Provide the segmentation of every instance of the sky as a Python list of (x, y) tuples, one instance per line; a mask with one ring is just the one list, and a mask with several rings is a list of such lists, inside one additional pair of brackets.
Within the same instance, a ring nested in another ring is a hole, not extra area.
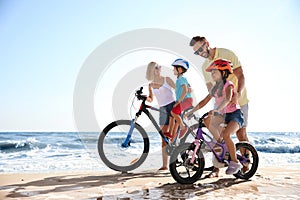
[[(75, 0), (47, 0), (43, 1), (31, 0), (24, 1), (12, 0), (0, 0), (0, 89), (1, 93), (0, 104), (0, 131), (78, 131), (74, 120), (73, 99), (74, 89), (78, 75), (84, 63), (95, 49), (113, 37), (129, 31), (147, 28), (156, 28), (174, 31), (190, 38), (196, 35), (205, 36), (209, 42), (211, 47), (221, 47), (233, 50), (240, 59), (245, 75), (249, 99), (249, 122), (248, 131), (268, 131), (287, 132), (291, 131), (300, 132), (298, 119), (300, 96), (299, 84), (300, 66), (299, 62), (300, 42), (300, 3), (296, 0), (272, 0), (260, 1), (256, 0), (248, 2), (235, 0), (223, 1), (201, 1), (197, 0), (185, 1), (170, 0), (162, 1), (107, 1), (89, 0), (85, 1)], [(124, 73), (133, 67), (144, 65), (153, 60), (158, 62), (170, 69), (170, 65), (176, 55), (158, 50), (143, 50), (130, 53), (115, 60), (99, 82), (95, 97), (95, 114), (101, 127), (114, 119), (111, 115), (112, 96), (104, 93), (108, 88), (112, 90), (122, 76), (117, 74)], [(189, 76), (198, 101), (205, 96), (204, 83), (198, 82), (191, 72)], [(98, 111), (99, 104), (108, 104), (107, 108)]]

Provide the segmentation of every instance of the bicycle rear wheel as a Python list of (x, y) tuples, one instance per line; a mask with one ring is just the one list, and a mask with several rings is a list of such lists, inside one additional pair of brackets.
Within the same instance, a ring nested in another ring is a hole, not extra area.
[(238, 158), (238, 159), (247, 158), (247, 162), (241, 163), (243, 164), (243, 168), (236, 174), (234, 174), (235, 177), (243, 179), (248, 179), (252, 177), (256, 172), (258, 167), (259, 159), (258, 154), (256, 150), (250, 143), (246, 142), (241, 142), (236, 144), (236, 151)]
[(205, 161), (202, 153), (199, 149), (197, 153), (196, 152), (196, 157), (193, 163), (191, 163), (191, 159), (194, 152), (194, 150), (195, 146), (191, 143), (184, 143), (179, 146), (173, 151), (171, 156), (170, 157), (170, 165), (169, 163), (170, 172), (172, 176), (178, 183), (185, 184), (191, 184), (197, 181), (201, 176), (203, 172), (205, 164)]
[(131, 127), (131, 120), (118, 120), (107, 125), (101, 133), (98, 140), (98, 152), (101, 159), (105, 165), (114, 170), (124, 172), (131, 171), (139, 167), (145, 160), (148, 154), (149, 150), (149, 139), (145, 131), (139, 124), (135, 123), (133, 131), (127, 147), (123, 147), (122, 144), (126, 139), (128, 135), (129, 131)]

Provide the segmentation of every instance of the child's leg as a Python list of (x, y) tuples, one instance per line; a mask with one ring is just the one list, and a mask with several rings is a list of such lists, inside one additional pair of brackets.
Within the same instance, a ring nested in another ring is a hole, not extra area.
[(173, 136), (176, 137), (177, 136), (177, 132), (178, 130), (179, 124), (175, 121), (173, 132)]
[(185, 128), (185, 124), (184, 126), (182, 119), (180, 115), (182, 112), (186, 110), (192, 106), (192, 98), (188, 98), (186, 99), (174, 108), (174, 110), (172, 110), (172, 111), (174, 115), (173, 115), (177, 123), (179, 123), (180, 129), (184, 129)]
[(175, 137), (177, 133), (178, 127), (178, 117), (180, 116), (178, 116), (181, 112), (181, 108), (179, 103), (177, 106), (173, 107), (173, 109), (171, 111), (171, 117), (172, 115), (174, 122), (173, 120), (174, 124), (173, 126), (172, 133), (173, 137)]
[(177, 105), (177, 106), (172, 109), (171, 114), (174, 118), (176, 121), (176, 125), (174, 126), (173, 133), (174, 137), (177, 132), (178, 128), (179, 125), (180, 129), (180, 133), (179, 138), (182, 138), (185, 134), (187, 132), (188, 128), (184, 125), (180, 115), (183, 110), (186, 109), (192, 105), (192, 100), (193, 99), (190, 98), (186, 99), (181, 103)]
[(177, 119), (178, 119), (178, 115), (173, 112), (173, 111), (172, 109), (171, 114), (173, 119), (173, 123), (174, 125), (173, 126), (172, 133), (171, 133), (173, 137), (176, 136), (178, 128), (178, 124), (179, 126)]
[(227, 125), (227, 126), (224, 130), (222, 134), (224, 140), (228, 148), (231, 159), (233, 162), (238, 163), (238, 161), (236, 155), (236, 150), (235, 145), (232, 140), (230, 136), (231, 136), (231, 134), (236, 132), (239, 128), (239, 124), (235, 121), (230, 121)]
[(183, 123), (180, 115), (174, 114), (173, 117), (175, 118), (176, 122), (176, 124), (178, 124), (180, 128), (180, 129), (184, 128), (184, 124)]
[(188, 130), (188, 126), (187, 128), (183, 123), (180, 115), (177, 115), (173, 113), (174, 114), (173, 117), (175, 118), (176, 122), (175, 126), (174, 127), (174, 131), (173, 129), (174, 136), (177, 132), (179, 126), (180, 128), (179, 135), (179, 139), (180, 139), (185, 135)]
[(174, 129), (175, 121), (174, 117), (170, 117), (169, 120), (169, 132), (171, 135), (173, 139), (174, 136), (173, 131)]
[(216, 116), (212, 116), (205, 119), (204, 122), (206, 126), (215, 139), (219, 142), (221, 142), (222, 139), (221, 134), (223, 127), (220, 126), (221, 123), (224, 123), (224, 118), (220, 115)]

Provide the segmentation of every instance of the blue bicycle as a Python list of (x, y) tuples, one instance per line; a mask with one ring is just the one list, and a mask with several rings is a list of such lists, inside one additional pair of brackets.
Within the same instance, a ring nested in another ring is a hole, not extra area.
[[(143, 113), (145, 113), (152, 123), (163, 140), (166, 144), (166, 151), (169, 156), (178, 143), (178, 138), (179, 134), (174, 138), (172, 142), (166, 137), (155, 120), (151, 114), (148, 109), (156, 111), (163, 112), (161, 110), (151, 106), (145, 104), (148, 96), (142, 95), (143, 86), (137, 91), (135, 93), (135, 97), (142, 102), (140, 106), (139, 111), (135, 114), (135, 118), (131, 120), (118, 120), (111, 123), (106, 126), (101, 133), (98, 140), (98, 152), (101, 159), (105, 165), (114, 170), (124, 172), (130, 171), (135, 169), (139, 167), (145, 160), (148, 155), (149, 151), (149, 146), (150, 144), (148, 135), (142, 126), (137, 123), (139, 116)], [(183, 138), (180, 139), (180, 143), (184, 143), (188, 135), (192, 134), (195, 136), (192, 128), (190, 128)], [(198, 125), (196, 124), (191, 127), (198, 128)]]

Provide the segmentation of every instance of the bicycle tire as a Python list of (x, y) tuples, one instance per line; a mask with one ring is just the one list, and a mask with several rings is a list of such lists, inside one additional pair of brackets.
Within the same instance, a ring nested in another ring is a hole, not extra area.
[(233, 175), (237, 178), (244, 179), (248, 179), (252, 177), (256, 172), (258, 167), (259, 159), (258, 154), (255, 148), (250, 143), (246, 142), (238, 142), (240, 143), (236, 143), (236, 150), (237, 154), (241, 153), (240, 151), (242, 148), (248, 150), (249, 154), (250, 152), (249, 156), (250, 162), (248, 163), (248, 167), (247, 171), (243, 172), (243, 170), (241, 170), (237, 173)]
[[(130, 142), (129, 147), (123, 148), (121, 144), (124, 142), (130, 128), (131, 124), (131, 120), (118, 120), (111, 123), (104, 128), (99, 137), (98, 142), (98, 152), (101, 159), (106, 166), (112, 169), (117, 171), (126, 172), (131, 171), (139, 167), (145, 160), (148, 155), (149, 151), (149, 140), (148, 136), (146, 132), (139, 124), (135, 123), (134, 128)], [(116, 130), (120, 130), (120, 132), (116, 132)], [(122, 132), (123, 128), (126, 131)]]
[(193, 153), (194, 147), (192, 143), (184, 143), (175, 148), (170, 157), (170, 162), (169, 166), (170, 172), (175, 181), (182, 184), (192, 184), (199, 180), (203, 173), (205, 162), (204, 157), (202, 153), (199, 148), (197, 153), (197, 157), (192, 165), (191, 163), (190, 165), (190, 158), (189, 153)]

